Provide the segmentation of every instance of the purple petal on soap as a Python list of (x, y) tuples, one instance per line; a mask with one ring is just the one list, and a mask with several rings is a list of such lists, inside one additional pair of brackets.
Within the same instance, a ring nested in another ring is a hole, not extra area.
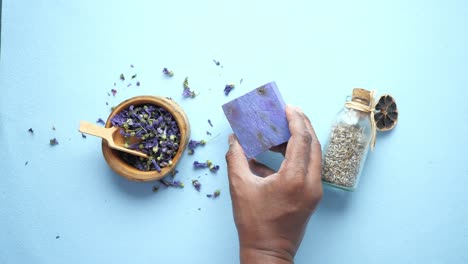
[(223, 105), (223, 110), (247, 157), (251, 158), (258, 155), (274, 146), (279, 145), (289, 140), (290, 134), (285, 112), (285, 104), (275, 83), (271, 82), (264, 85)]

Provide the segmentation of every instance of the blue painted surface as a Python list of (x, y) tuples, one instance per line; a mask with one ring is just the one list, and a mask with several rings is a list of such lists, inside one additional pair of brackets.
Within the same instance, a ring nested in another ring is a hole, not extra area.
[[(224, 156), (229, 127), (220, 107), (224, 102), (269, 81), (276, 81), (287, 103), (302, 107), (309, 115), (321, 140), (325, 139), (332, 119), (354, 87), (363, 87), (394, 95), (399, 106), (400, 120), (394, 131), (379, 136), (375, 151), (369, 155), (358, 189), (352, 194), (327, 189), (320, 207), (312, 218), (296, 259), (296, 263), (468, 263), (468, 196), (464, 187), (468, 185), (467, 114), (468, 7), (465, 1), (291, 1), (280, 3), (265, 1), (110, 1), (8, 0), (3, 2), (0, 78), (0, 135), (2, 150), (0, 154), (0, 263), (238, 263), (238, 244), (232, 216)], [(143, 94), (170, 96), (180, 103), (189, 114), (195, 139), (207, 138), (205, 130), (213, 132), (212, 140), (192, 157), (184, 156), (178, 178), (186, 182), (186, 188), (152, 192), (153, 183), (134, 183), (117, 176), (107, 167), (100, 150), (100, 140), (90, 137), (83, 139), (77, 131), (79, 119), (92, 121), (108, 116), (109, 107), (129, 97)], [(195, 160), (210, 159), (222, 166), (216, 176), (192, 170), (190, 164)], [(182, 81), (186, 76), (199, 96), (192, 100), (181, 99)], [(135, 71), (142, 86), (123, 87), (117, 78), (122, 72), (129, 76)], [(223, 191), (219, 200), (206, 199), (205, 194), (219, 188)], [(198, 194), (188, 183), (199, 176), (203, 186)], [(223, 88), (228, 83), (238, 84), (228, 98), (223, 95)], [(170, 80), (160, 74), (163, 67), (173, 69), (176, 75)], [(265, 155), (261, 158), (273, 166), (279, 164), (277, 156)], [(107, 95), (115, 81), (119, 89), (115, 97)], [(61, 144), (51, 148), (47, 141), (55, 136)], [(219, 60), (223, 68), (216, 66), (211, 59)], [(213, 120), (214, 128), (208, 127), (207, 118)], [(31, 127), (35, 130), (34, 136), (26, 131)]]

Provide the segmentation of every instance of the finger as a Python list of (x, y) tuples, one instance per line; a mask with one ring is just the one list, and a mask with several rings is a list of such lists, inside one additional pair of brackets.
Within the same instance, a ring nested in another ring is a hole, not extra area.
[(243, 150), (238, 141), (236, 137), (231, 133), (228, 140), (229, 144), (229, 148), (226, 154), (226, 158), (228, 173), (229, 180), (231, 183), (237, 179), (246, 177), (251, 174), (248, 162)]
[[(321, 172), (321, 158), (322, 160), (321, 146), (310, 120), (305, 113), (302, 112), (302, 114), (309, 132), (312, 136), (311, 150), (310, 157), (309, 166), (310, 170), (314, 170), (320, 172)], [(321, 173), (310, 173), (315, 179), (316, 177), (315, 182), (320, 180)]]
[(285, 156), (287, 146), (287, 142), (284, 143), (273, 147), (270, 150), (274, 152), (280, 153), (284, 156), (283, 157)]
[(305, 174), (306, 170), (307, 170), (310, 157), (311, 146), (312, 140), (312, 136), (308, 129), (304, 118), (300, 111), (296, 108), (290, 106), (286, 106), (286, 116), (289, 124), (289, 128), (291, 135), (291, 137), (288, 142), (285, 155), (285, 159), (280, 169), (281, 170), (285, 170), (289, 173), (298, 174), (294, 172), (301, 172), (301, 174)]
[(263, 164), (254, 159), (250, 160), (249, 161), (249, 165), (252, 172), (256, 175), (262, 177), (266, 177), (271, 175), (275, 173), (275, 171)]

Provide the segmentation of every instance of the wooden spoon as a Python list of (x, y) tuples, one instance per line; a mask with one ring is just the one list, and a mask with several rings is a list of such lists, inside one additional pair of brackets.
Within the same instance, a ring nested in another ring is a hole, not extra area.
[(109, 147), (113, 149), (117, 150), (134, 155), (145, 158), (149, 158), (149, 156), (142, 152), (130, 149), (124, 147), (125, 142), (125, 138), (119, 131), (118, 127), (105, 128), (89, 122), (84, 121), (80, 121), (79, 131), (83, 133), (95, 136), (102, 138), (107, 142)]

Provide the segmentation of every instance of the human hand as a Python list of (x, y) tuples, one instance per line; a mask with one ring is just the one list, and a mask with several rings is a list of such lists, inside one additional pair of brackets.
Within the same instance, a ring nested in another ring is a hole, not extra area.
[(241, 263), (292, 263), (303, 237), (308, 220), (318, 204), (322, 196), (321, 171), (321, 147), (310, 121), (300, 109), (288, 106), (285, 110), (292, 138), (287, 143), (272, 149), (281, 152), (285, 158), (278, 172), (276, 172), (255, 160), (248, 161), (239, 143), (233, 134), (229, 138), (229, 149), (226, 156), (235, 223), (238, 231)]

